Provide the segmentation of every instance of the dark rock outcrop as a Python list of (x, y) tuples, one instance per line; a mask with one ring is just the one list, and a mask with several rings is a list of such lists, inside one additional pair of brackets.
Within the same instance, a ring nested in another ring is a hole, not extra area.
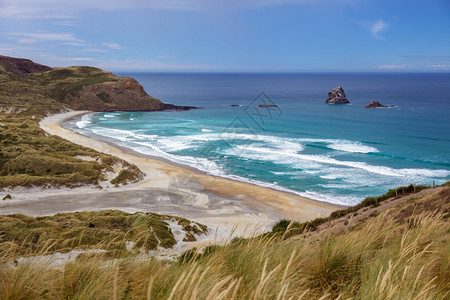
[(261, 104), (263, 105), (259, 105), (257, 106), (263, 108), (278, 107), (278, 105), (272, 104)]
[(328, 98), (326, 101), (327, 104), (346, 104), (351, 102), (346, 98), (346, 97), (345, 93), (342, 87), (340, 85), (329, 92), (328, 93)]
[(172, 104), (163, 103), (163, 107), (158, 110), (159, 111), (167, 111), (171, 110), (180, 111), (185, 111), (195, 109), (199, 109), (199, 107), (191, 106), (180, 106)]
[(28, 59), (16, 58), (5, 56), (0, 55), (0, 74), (5, 73), (11, 73), (17, 75), (24, 75), (28, 74), (33, 73), (48, 71), (52, 70), (52, 68), (47, 66), (36, 63)]
[(383, 105), (377, 101), (373, 100), (371, 100), (371, 101), (367, 106), (366, 104), (365, 108), (390, 108), (394, 106), (389, 106)]

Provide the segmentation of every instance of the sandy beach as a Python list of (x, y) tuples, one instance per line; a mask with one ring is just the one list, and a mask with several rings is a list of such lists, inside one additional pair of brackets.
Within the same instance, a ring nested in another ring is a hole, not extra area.
[(210, 227), (215, 237), (211, 236), (203, 242), (213, 239), (225, 239), (233, 236), (252, 235), (256, 227), (259, 231), (269, 229), (275, 222), (283, 218), (304, 221), (327, 215), (341, 206), (317, 201), (293, 194), (251, 184), (209, 175), (190, 168), (186, 168), (147, 156), (88, 137), (62, 127), (61, 123), (71, 118), (78, 117), (89, 112), (85, 111), (72, 111), (47, 117), (40, 122), (40, 127), (50, 134), (59, 136), (74, 143), (116, 156), (138, 166), (146, 175), (144, 179), (138, 183), (117, 187), (107, 185), (101, 190), (90, 187), (84, 187), (72, 189), (16, 189), (10, 192), (13, 198), (1, 204), (1, 214), (21, 213), (34, 216), (50, 215), (62, 212), (113, 209), (117, 209), (132, 213), (139, 211), (160, 213), (180, 216), (200, 222)]

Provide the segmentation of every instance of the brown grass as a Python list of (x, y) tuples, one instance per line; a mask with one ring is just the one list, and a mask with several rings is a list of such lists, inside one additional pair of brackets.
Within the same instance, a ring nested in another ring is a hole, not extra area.
[[(281, 236), (266, 235), (251, 239), (237, 239), (227, 246), (206, 248), (202, 253), (194, 252), (176, 262), (129, 256), (112, 260), (105, 255), (84, 256), (60, 268), (53, 268), (47, 263), (39, 262), (20, 264), (15, 267), (3, 266), (0, 270), (0, 282), (1, 298), (10, 299), (76, 298), (83, 299), (283, 299), (448, 299), (450, 291), (450, 226), (444, 210), (449, 208), (449, 201), (435, 193), (410, 202), (402, 207), (396, 207), (362, 223), (343, 234), (329, 235), (327, 239), (318, 240), (311, 238), (283, 240)], [(410, 206), (425, 207), (430, 200), (444, 205), (436, 210), (414, 210), (407, 218), (400, 220), (397, 214)], [(9, 253), (4, 251), (3, 261), (10, 259)]]

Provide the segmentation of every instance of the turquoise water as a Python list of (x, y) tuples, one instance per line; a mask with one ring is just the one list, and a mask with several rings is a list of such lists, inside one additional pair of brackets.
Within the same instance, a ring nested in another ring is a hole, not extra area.
[[(369, 196), (379, 195), (396, 186), (410, 184), (438, 184), (450, 180), (450, 124), (448, 116), (450, 111), (450, 74), (120, 74), (137, 78), (149, 94), (172, 104), (200, 106), (204, 109), (181, 112), (121, 112), (88, 114), (74, 124), (81, 133), (112, 141), (145, 154), (163, 157), (172, 161), (193, 166), (208, 173), (251, 182), (283, 190), (289, 190), (315, 199), (344, 204), (354, 204)], [(339, 85), (343, 86), (352, 105), (328, 105), (324, 103), (328, 91)], [(387, 109), (366, 109), (362, 107), (374, 99), (396, 107)], [(260, 108), (258, 104), (277, 104), (272, 108)], [(241, 105), (234, 108), (231, 104)]]

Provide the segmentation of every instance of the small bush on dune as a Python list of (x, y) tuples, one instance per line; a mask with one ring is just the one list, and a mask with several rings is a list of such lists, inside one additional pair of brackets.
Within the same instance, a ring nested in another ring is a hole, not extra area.
[(117, 185), (121, 184), (126, 185), (126, 184), (136, 182), (142, 179), (142, 175), (136, 171), (125, 169), (119, 172), (118, 176), (111, 180), (111, 183)]

